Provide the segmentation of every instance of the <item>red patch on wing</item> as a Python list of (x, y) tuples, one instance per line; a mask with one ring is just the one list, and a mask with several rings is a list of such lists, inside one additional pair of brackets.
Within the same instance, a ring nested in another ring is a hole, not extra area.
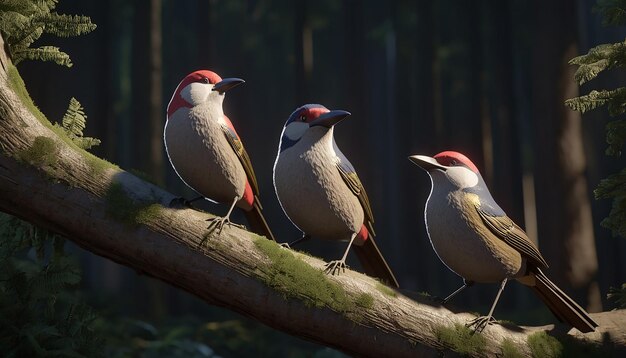
[(465, 165), (469, 168), (474, 172), (478, 174), (479, 172), (478, 168), (476, 167), (468, 157), (461, 153), (453, 151), (444, 151), (434, 156), (434, 157), (440, 165), (451, 166), (455, 162), (461, 163)]
[(366, 227), (364, 223), (356, 237), (356, 239), (354, 243), (359, 246), (363, 245), (365, 242), (369, 237), (369, 232)]
[(183, 107), (189, 108), (192, 106), (188, 102), (183, 99), (180, 93), (185, 87), (192, 83), (197, 82), (202, 82), (206, 77), (209, 81), (209, 83), (214, 84), (219, 82), (223, 79), (214, 72), (207, 70), (199, 70), (193, 72), (189, 74), (180, 82), (175, 91), (168, 105), (167, 109), (167, 113), (168, 117), (170, 116), (179, 109)]
[(250, 210), (253, 206), (253, 205), (255, 198), (252, 188), (249, 182), (246, 179), (246, 185), (244, 191), (243, 197), (242, 198), (239, 202), (239, 207), (240, 207), (245, 210)]

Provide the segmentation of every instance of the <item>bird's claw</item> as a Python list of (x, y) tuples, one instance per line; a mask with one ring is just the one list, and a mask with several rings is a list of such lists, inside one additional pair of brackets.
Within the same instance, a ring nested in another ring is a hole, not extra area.
[(466, 327), (470, 327), (474, 326), (475, 327), (474, 332), (479, 333), (480, 333), (489, 325), (493, 324), (497, 322), (493, 317), (494, 316), (481, 316), (469, 321), (466, 325)]
[(334, 261), (329, 262), (324, 266), (326, 267), (324, 271), (324, 273), (332, 275), (338, 274), (346, 271), (344, 270), (348, 267), (343, 260), (336, 260)]
[(285, 242), (283, 243), (279, 243), (279, 246), (283, 247), (281, 248), (291, 249), (290, 245), (288, 244), (290, 243)]
[(239, 228), (245, 229), (245, 226), (243, 225), (231, 222), (229, 218), (227, 217), (215, 217), (205, 220), (209, 222), (209, 226), (206, 228), (209, 230), (209, 234), (210, 234), (214, 233), (216, 229), (217, 231), (217, 235), (220, 235), (225, 225), (238, 227)]

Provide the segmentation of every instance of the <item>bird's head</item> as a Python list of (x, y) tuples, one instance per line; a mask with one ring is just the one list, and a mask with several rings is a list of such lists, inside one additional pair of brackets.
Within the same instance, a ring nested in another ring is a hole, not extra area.
[(290, 116), (286, 122), (282, 132), (280, 150), (281, 152), (297, 143), (306, 133), (311, 132), (320, 131), (324, 133), (331, 129), (335, 125), (345, 118), (350, 115), (350, 112), (339, 110), (330, 110), (319, 104), (307, 104), (296, 109)]
[(246, 81), (238, 78), (230, 78), (222, 79), (217, 73), (207, 70), (198, 70), (187, 75), (178, 85), (168, 105), (167, 112), (168, 116), (170, 116), (179, 109), (183, 107), (189, 108), (211, 101), (215, 101), (222, 102), (226, 91)]
[(482, 178), (477, 168), (468, 157), (459, 152), (449, 151), (444, 151), (432, 157), (421, 155), (411, 155), (408, 159), (429, 173), (435, 186), (440, 180), (447, 180), (455, 187), (459, 189), (473, 188), (483, 182)]

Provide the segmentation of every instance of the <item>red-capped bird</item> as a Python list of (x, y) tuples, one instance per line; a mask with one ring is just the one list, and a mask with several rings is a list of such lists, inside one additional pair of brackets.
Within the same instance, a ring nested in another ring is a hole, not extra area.
[(258, 198), (259, 190), (254, 172), (248, 155), (243, 146), (242, 142), (229, 118), (224, 114), (222, 105), (226, 91), (244, 82), (242, 79), (234, 78), (223, 79), (213, 71), (199, 70), (189, 74), (178, 85), (169, 103), (167, 110), (167, 119), (164, 131), (164, 142), (171, 165), (184, 183), (203, 197), (214, 202), (229, 204), (229, 210), (225, 216), (214, 218), (209, 226), (210, 231), (217, 229), (219, 234), (225, 224), (231, 225), (230, 216), (235, 205), (243, 210), (253, 231), (270, 239), (275, 239), (262, 213), (262, 207)]
[(352, 165), (339, 149), (333, 137), (334, 126), (351, 113), (340, 110), (330, 111), (320, 104), (308, 104), (297, 109), (291, 114), (284, 127), (274, 168), (274, 183), (277, 196), (284, 211), (289, 218), (303, 233), (303, 237), (295, 242), (307, 239), (311, 236), (323, 239), (345, 241), (349, 242), (342, 259), (328, 262), (326, 272), (332, 274), (338, 273), (345, 270), (345, 260), (352, 246), (367, 274), (381, 279), (390, 285), (398, 287), (398, 282), (375, 243), (373, 227), (373, 216), (368, 197), (363, 186)]
[(451, 270), (464, 279), (464, 285), (444, 299), (444, 303), (473, 283), (500, 283), (499, 291), (487, 316), (479, 317), (468, 324), (475, 325), (478, 332), (493, 321), (493, 312), (507, 281), (512, 278), (532, 288), (560, 321), (565, 322), (583, 332), (591, 332), (598, 326), (580, 306), (547, 278), (543, 271), (548, 265), (536, 246), (521, 228), (512, 221), (494, 200), (476, 166), (463, 154), (451, 151), (446, 151), (433, 156), (413, 155), (408, 159), (428, 172), (432, 182), (432, 188), (426, 204), (425, 217), (428, 235), (435, 251), (443, 263)]

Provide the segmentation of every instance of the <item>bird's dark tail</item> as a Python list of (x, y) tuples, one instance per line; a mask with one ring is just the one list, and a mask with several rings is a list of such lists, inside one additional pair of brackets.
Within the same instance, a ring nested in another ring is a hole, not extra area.
[(534, 291), (560, 321), (567, 323), (582, 332), (585, 333), (594, 331), (598, 324), (594, 322), (587, 312), (553, 283), (549, 280), (541, 270), (537, 268), (533, 271), (535, 275), (536, 282), (535, 286), (531, 286)]
[(276, 241), (274, 236), (262, 213), (262, 207), (257, 197), (255, 198), (252, 209), (248, 211), (244, 211), (247, 220), (250, 226), (250, 230), (271, 240)]
[(370, 276), (378, 278), (383, 282), (393, 287), (400, 287), (394, 275), (376, 244), (371, 234), (370, 237), (361, 245), (353, 244), (353, 250), (356, 254), (366, 274)]

